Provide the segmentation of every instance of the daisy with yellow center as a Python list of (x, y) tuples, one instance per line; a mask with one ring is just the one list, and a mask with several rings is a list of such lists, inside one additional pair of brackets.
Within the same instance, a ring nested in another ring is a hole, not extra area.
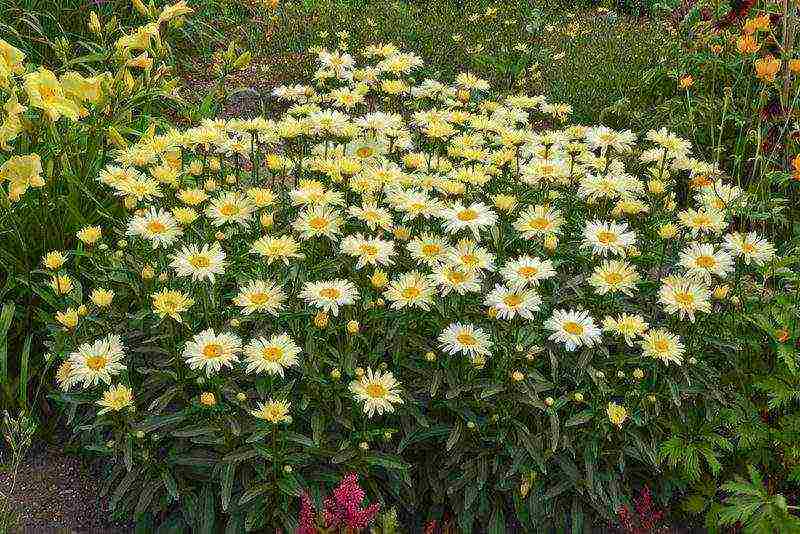
[(624, 423), (628, 418), (628, 412), (626, 408), (613, 402), (609, 402), (607, 408), (607, 415), (610, 422), (619, 428), (621, 428)]
[(440, 289), (443, 296), (447, 295), (452, 291), (457, 293), (463, 295), (469, 292), (481, 292), (481, 278), (480, 271), (465, 270), (462, 266), (447, 264), (442, 264), (435, 267), (431, 278)]
[(729, 224), (725, 220), (725, 212), (707, 207), (702, 207), (696, 210), (691, 208), (678, 213), (678, 221), (680, 225), (689, 230), (692, 236), (696, 237), (703, 234), (721, 234)]
[(358, 220), (367, 226), (372, 231), (379, 229), (386, 231), (391, 230), (393, 223), (393, 219), (390, 212), (374, 202), (364, 201), (361, 206), (352, 206), (348, 208), (348, 214), (352, 217)]
[(320, 207), (331, 206), (337, 206), (345, 204), (344, 197), (342, 192), (326, 189), (321, 181), (314, 180), (301, 180), (298, 188), (290, 191), (290, 198), (294, 206)]
[(208, 199), (208, 194), (202, 189), (186, 189), (178, 192), (176, 196), (180, 200), (184, 203), (190, 206), (196, 206)]
[(520, 232), (521, 236), (527, 239), (543, 238), (549, 235), (558, 234), (561, 226), (564, 222), (559, 211), (543, 205), (537, 205), (535, 206), (530, 206), (521, 213), (513, 225), (516, 230)]
[(274, 203), (276, 196), (271, 190), (266, 188), (254, 187), (247, 189), (246, 193), (248, 197), (256, 207), (263, 208), (271, 205)]
[(648, 324), (644, 321), (643, 316), (623, 313), (616, 317), (607, 316), (603, 321), (603, 330), (617, 335), (622, 337), (628, 346), (633, 346), (633, 342), (635, 338), (643, 334), (647, 330)]
[(186, 245), (177, 253), (172, 256), (172, 261), (170, 265), (176, 272), (178, 276), (185, 277), (190, 277), (196, 281), (210, 280), (213, 284), (216, 275), (222, 275), (227, 264), (225, 260), (226, 256), (219, 243), (216, 242), (211, 244), (206, 244), (199, 246), (195, 244)]
[(742, 257), (746, 265), (753, 264), (757, 266), (761, 266), (770, 261), (775, 257), (775, 247), (765, 239), (758, 236), (757, 232), (752, 232), (745, 234), (734, 232), (725, 236), (724, 242), (723, 246), (738, 258)]
[(96, 288), (91, 292), (90, 296), (90, 300), (98, 307), (103, 308), (110, 306), (112, 302), (114, 295), (114, 291), (103, 288)]
[(255, 312), (265, 312), (277, 317), (279, 311), (283, 309), (286, 296), (280, 286), (271, 281), (253, 280), (246, 285), (240, 288), (237, 295), (233, 300), (234, 304), (242, 308), (241, 313), (245, 315), (249, 315)]
[(715, 250), (714, 245), (707, 243), (692, 243), (681, 252), (679, 260), (679, 264), (686, 269), (688, 276), (703, 281), (710, 282), (713, 274), (724, 279), (733, 269), (733, 259), (729, 254), (721, 250)]
[(666, 279), (663, 283), (659, 293), (659, 300), (664, 306), (667, 313), (674, 314), (678, 314), (681, 319), (689, 318), (690, 322), (695, 322), (695, 314), (698, 312), (711, 313), (711, 308), (710, 293), (705, 285), (686, 279)]
[(162, 289), (151, 296), (152, 300), (153, 312), (163, 319), (168, 316), (181, 324), (182, 318), (181, 314), (187, 311), (194, 303), (193, 299), (177, 290)]
[(258, 255), (265, 259), (269, 266), (274, 261), (282, 261), (287, 267), (292, 259), (302, 259), (306, 256), (299, 252), (300, 246), (294, 238), (290, 235), (276, 237), (270, 236), (264, 236), (253, 243), (250, 250), (251, 253)]
[(99, 416), (111, 411), (117, 412), (133, 405), (133, 395), (132, 391), (128, 386), (120, 385), (111, 386), (108, 390), (104, 392), (102, 398), (95, 403), (103, 408), (97, 412)]
[(339, 311), (339, 307), (346, 305), (353, 305), (359, 297), (358, 291), (354, 284), (348, 280), (342, 279), (334, 279), (334, 280), (315, 282), (306, 282), (298, 296), (299, 298), (304, 299), (307, 303), (333, 315), (337, 316)]
[(87, 246), (90, 246), (97, 242), (100, 238), (102, 233), (101, 227), (97, 226), (86, 226), (77, 232), (76, 237)]
[(442, 211), (439, 215), (444, 221), (444, 227), (447, 232), (451, 234), (456, 234), (465, 229), (470, 230), (473, 234), (476, 240), (480, 239), (480, 234), (482, 230), (486, 230), (492, 227), (497, 223), (498, 217), (489, 207), (480, 202), (474, 203), (468, 206), (464, 206), (461, 202), (456, 202), (450, 207)]
[(236, 224), (245, 226), (249, 223), (252, 213), (256, 210), (250, 199), (238, 192), (226, 192), (211, 200), (210, 204), (205, 208), (205, 213), (211, 220), (213, 225), (219, 227), (228, 224)]
[(60, 269), (65, 263), (67, 258), (65, 254), (59, 251), (51, 251), (46, 254), (43, 259), (43, 264), (49, 269), (54, 271)]
[(291, 407), (291, 402), (284, 400), (280, 400), (270, 399), (266, 402), (261, 402), (257, 404), (257, 409), (249, 413), (255, 417), (273, 424), (286, 423), (291, 422), (291, 417), (289, 414)]
[(260, 337), (254, 339), (244, 347), (244, 352), (247, 364), (246, 373), (266, 373), (272, 375), (277, 375), (283, 378), (285, 369), (300, 364), (297, 357), (301, 352), (301, 348), (285, 333), (274, 335), (270, 338)]
[(512, 287), (521, 288), (528, 286), (535, 286), (541, 281), (553, 277), (556, 273), (550, 260), (542, 260), (537, 257), (532, 257), (528, 255), (523, 255), (518, 258), (510, 260), (500, 269), (500, 274), (508, 285)]
[(589, 284), (594, 287), (598, 294), (604, 295), (610, 293), (615, 293), (620, 292), (626, 295), (631, 296), (640, 277), (633, 266), (626, 262), (621, 260), (607, 260), (594, 269), (593, 275), (589, 278)]
[(593, 254), (603, 256), (610, 255), (624, 255), (625, 249), (630, 246), (635, 245), (636, 239), (634, 232), (629, 231), (628, 224), (604, 221), (588, 222), (584, 230), (584, 246), (592, 249)]
[(85, 343), (79, 346), (75, 352), (71, 353), (69, 359), (71, 366), (70, 379), (75, 382), (82, 382), (84, 387), (92, 387), (101, 382), (110, 385), (112, 377), (119, 374), (125, 370), (123, 360), (125, 356), (121, 338), (117, 335), (109, 335), (90, 343)]
[(70, 292), (73, 287), (73, 283), (71, 278), (67, 275), (54, 275), (51, 280), (50, 285), (54, 292), (58, 295), (64, 295)]
[(640, 343), (642, 347), (644, 356), (660, 360), (667, 365), (672, 362), (678, 365), (682, 364), (685, 348), (679, 336), (673, 334), (662, 328), (648, 331), (643, 337), (643, 339)]
[(462, 354), (472, 358), (478, 356), (488, 357), (492, 355), (490, 349), (492, 345), (489, 334), (474, 325), (457, 322), (450, 325), (439, 335), (438, 340), (443, 351), (451, 355)]
[(336, 240), (341, 231), (341, 227), (344, 222), (340, 215), (339, 211), (322, 206), (314, 206), (301, 213), (293, 223), (293, 227), (300, 235), (302, 239), (306, 240), (321, 236), (326, 237), (331, 240)]
[(349, 388), (356, 401), (362, 403), (364, 412), (370, 418), (377, 414), (379, 416), (385, 413), (394, 413), (394, 404), (404, 404), (403, 400), (400, 396), (400, 385), (391, 372), (387, 371), (383, 373), (378, 370), (374, 371), (368, 367), (364, 374), (359, 380), (355, 380), (350, 383)]
[(356, 269), (360, 269), (366, 265), (377, 266), (387, 266), (393, 264), (392, 256), (395, 255), (393, 242), (381, 239), (376, 237), (370, 238), (364, 237), (362, 234), (358, 233), (354, 235), (345, 237), (341, 243), (341, 249), (342, 253), (355, 257), (357, 260)]
[(426, 265), (433, 267), (445, 261), (448, 255), (452, 252), (450, 243), (443, 237), (428, 233), (423, 233), (409, 241), (406, 247), (412, 258)]
[(456, 265), (468, 271), (493, 271), (495, 268), (494, 262), (496, 257), (487, 250), (469, 239), (463, 239), (451, 248), (446, 258), (447, 262), (451, 264)]
[(218, 373), (222, 367), (231, 367), (237, 362), (241, 349), (241, 341), (236, 335), (229, 333), (216, 334), (213, 329), (207, 329), (194, 336), (191, 340), (186, 343), (182, 355), (190, 369), (205, 371), (208, 376)]
[(484, 303), (496, 312), (498, 318), (506, 320), (510, 320), (517, 316), (531, 321), (534, 317), (534, 312), (539, 311), (541, 302), (539, 295), (532, 289), (525, 289), (521, 288), (511, 289), (497, 283), (494, 288), (487, 296)]
[(65, 328), (70, 329), (74, 328), (77, 326), (79, 319), (77, 309), (70, 307), (63, 311), (57, 311), (55, 315), (57, 322), (65, 327)]
[(588, 312), (583, 310), (555, 310), (550, 318), (545, 321), (544, 327), (552, 332), (549, 339), (556, 342), (564, 344), (567, 351), (573, 351), (582, 346), (591, 347), (601, 342), (601, 332)]
[(428, 277), (417, 271), (412, 271), (401, 275), (390, 283), (384, 294), (387, 300), (391, 302), (392, 309), (401, 309), (405, 307), (414, 308), (419, 308), (426, 311), (430, 309), (435, 291), (435, 285), (432, 284)]
[(167, 211), (152, 207), (142, 214), (132, 217), (128, 224), (126, 234), (132, 236), (139, 236), (151, 242), (154, 250), (160, 247), (168, 248), (171, 245), (181, 236), (183, 232), (174, 217)]

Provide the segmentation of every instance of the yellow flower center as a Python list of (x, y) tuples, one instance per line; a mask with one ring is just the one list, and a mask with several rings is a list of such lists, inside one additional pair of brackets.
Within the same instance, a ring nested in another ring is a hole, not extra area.
[(612, 244), (616, 242), (618, 238), (616, 233), (608, 231), (601, 231), (597, 233), (597, 238), (600, 243), (606, 245)]
[(191, 256), (188, 260), (189, 264), (196, 268), (207, 268), (212, 264), (209, 257), (202, 255), (198, 254)]
[(166, 230), (166, 226), (159, 221), (155, 220), (148, 222), (146, 226), (149, 231), (154, 234), (158, 234), (162, 233)]
[(409, 299), (413, 299), (419, 297), (421, 293), (420, 289), (412, 286), (413, 287), (408, 287), (402, 290), (402, 294), (404, 298)]
[(219, 210), (222, 215), (229, 217), (236, 215), (240, 212), (240, 208), (234, 204), (228, 203), (221, 206)]
[(457, 218), (462, 221), (467, 222), (472, 221), (478, 218), (478, 215), (476, 211), (470, 208), (461, 211), (457, 214)]
[(373, 245), (363, 244), (358, 247), (361, 253), (366, 256), (376, 256), (379, 252), (377, 247)]
[(665, 352), (669, 349), (670, 345), (668, 341), (664, 339), (659, 339), (654, 342), (653, 346), (657, 352)]
[(607, 283), (613, 285), (618, 284), (623, 281), (623, 276), (616, 272), (610, 272), (605, 274), (604, 278)]
[(749, 243), (745, 243), (742, 245), (742, 249), (744, 253), (751, 254), (755, 252), (756, 248), (753, 244)]
[(467, 253), (469, 254), (466, 254), (462, 255), (461, 259), (464, 264), (470, 266), (472, 266), (478, 263), (478, 259), (476, 255)]
[(275, 362), (280, 361), (283, 355), (283, 352), (281, 348), (273, 346), (267, 346), (262, 351), (262, 357), (266, 360), (271, 362)]
[(370, 397), (377, 398), (381, 398), (385, 397), (388, 392), (387, 388), (386, 388), (381, 384), (375, 383), (371, 383), (365, 387), (366, 392)]
[(550, 226), (550, 222), (547, 218), (543, 217), (537, 217), (532, 219), (529, 223), (532, 228), (540, 230), (545, 230)]
[(517, 294), (509, 294), (503, 298), (503, 301), (508, 307), (513, 308), (518, 306), (521, 304), (522, 300), (521, 296)]
[(372, 147), (362, 146), (364, 147), (359, 147), (355, 152), (356, 156), (363, 159), (366, 158), (371, 157), (375, 152), (373, 148)]
[(694, 304), (695, 299), (693, 294), (688, 292), (675, 292), (675, 298), (676, 302), (685, 305), (690, 305)]
[(332, 287), (323, 288), (320, 292), (320, 296), (327, 299), (334, 300), (340, 298), (341, 292), (336, 288)]
[(321, 217), (314, 217), (309, 220), (308, 224), (312, 229), (317, 230), (322, 230), (327, 226), (328, 222), (325, 218)]
[(576, 322), (572, 321), (566, 321), (563, 326), (563, 330), (570, 334), (578, 336), (582, 335), (584, 331), (584, 327), (580, 324)]
[(462, 345), (467, 346), (473, 346), (477, 345), (477, 340), (472, 334), (465, 332), (461, 332), (456, 337), (457, 341)]
[(459, 284), (464, 282), (468, 279), (465, 274), (458, 271), (451, 271), (448, 276), (448, 278), (451, 282), (455, 284)]
[(207, 359), (213, 359), (221, 357), (223, 353), (223, 349), (221, 345), (216, 343), (211, 343), (202, 348), (202, 352), (203, 356)]
[(716, 261), (714, 257), (706, 255), (704, 256), (700, 256), (696, 258), (695, 262), (697, 266), (706, 269), (711, 269), (716, 265)]
[(108, 364), (108, 359), (103, 355), (95, 355), (87, 358), (86, 363), (87, 367), (88, 367), (94, 371), (98, 371), (104, 368)]
[(692, 222), (694, 226), (699, 227), (703, 227), (710, 226), (711, 222), (710, 218), (706, 215), (702, 214), (698, 214), (693, 218)]
[(269, 294), (262, 292), (255, 292), (250, 295), (250, 302), (256, 305), (261, 305), (265, 303), (269, 300)]
[(535, 276), (539, 271), (536, 267), (528, 266), (524, 266), (518, 269), (518, 274), (526, 278)]
[(427, 244), (422, 246), (422, 251), (423, 255), (428, 256), (434, 256), (440, 253), (441, 247), (437, 244)]

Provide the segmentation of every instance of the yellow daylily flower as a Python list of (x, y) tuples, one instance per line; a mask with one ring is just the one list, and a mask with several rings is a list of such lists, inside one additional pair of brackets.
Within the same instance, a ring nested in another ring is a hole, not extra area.
[(76, 121), (80, 114), (80, 107), (75, 102), (64, 96), (64, 90), (53, 72), (44, 68), (40, 69), (25, 76), (25, 88), (28, 95), (30, 106), (34, 108), (42, 109), (52, 121), (57, 121), (62, 115)]

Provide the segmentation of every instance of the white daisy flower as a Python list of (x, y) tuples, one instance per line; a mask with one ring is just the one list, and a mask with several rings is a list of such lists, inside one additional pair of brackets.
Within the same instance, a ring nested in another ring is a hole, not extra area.
[(538, 311), (541, 300), (537, 293), (531, 289), (510, 289), (498, 283), (495, 287), (487, 296), (484, 303), (497, 311), (497, 316), (501, 319), (511, 320), (518, 315), (525, 319), (532, 320), (534, 317), (534, 312)]
[(542, 260), (537, 257), (532, 257), (528, 255), (524, 255), (509, 261), (500, 269), (500, 273), (504, 280), (511, 286), (520, 288), (529, 285), (533, 286), (537, 285), (539, 281), (554, 277), (556, 273), (550, 260)]
[(710, 282), (713, 274), (724, 279), (734, 268), (732, 257), (727, 253), (721, 250), (715, 250), (714, 244), (704, 243), (691, 243), (680, 253), (679, 264), (686, 269), (688, 275), (693, 278), (704, 281)]
[(339, 306), (349, 305), (353, 305), (359, 297), (358, 291), (354, 284), (348, 280), (340, 279), (315, 282), (306, 282), (298, 297), (303, 299), (308, 303), (334, 315), (337, 316), (339, 311)]
[(662, 328), (648, 331), (643, 336), (643, 340), (639, 343), (642, 347), (644, 356), (660, 360), (668, 366), (671, 361), (681, 366), (685, 349), (680, 337)]
[(604, 256), (609, 254), (614, 255), (623, 255), (626, 248), (635, 244), (636, 240), (635, 233), (630, 231), (626, 223), (620, 223), (604, 221), (587, 222), (584, 232), (584, 246), (592, 249), (593, 254)]
[(245, 315), (249, 315), (255, 312), (265, 312), (277, 317), (279, 311), (283, 309), (286, 296), (281, 287), (273, 281), (254, 280), (242, 287), (240, 287), (239, 292), (233, 300), (234, 304), (242, 308), (241, 313)]
[(463, 324), (459, 322), (450, 325), (442, 332), (438, 338), (442, 350), (451, 355), (455, 355), (460, 353), (469, 357), (482, 356), (491, 356), (490, 348), (492, 344), (488, 333), (477, 327), (471, 324)]
[(80, 345), (76, 351), (70, 354), (69, 359), (71, 371), (68, 381), (70, 385), (81, 381), (84, 387), (91, 387), (96, 385), (100, 382), (110, 385), (112, 377), (121, 373), (126, 367), (123, 361), (125, 355), (120, 336), (116, 335), (109, 335), (104, 338), (98, 339), (93, 342)]
[(587, 311), (579, 310), (555, 310), (550, 318), (544, 323), (544, 327), (553, 331), (549, 339), (560, 343), (564, 343), (567, 351), (572, 351), (581, 346), (591, 347), (601, 342), (601, 332)]
[(264, 337), (258, 337), (254, 339), (243, 348), (247, 364), (246, 373), (265, 373), (282, 377), (286, 368), (300, 365), (297, 357), (301, 352), (300, 347), (285, 333), (273, 335), (268, 339)]
[(127, 235), (138, 236), (151, 241), (153, 249), (162, 247), (166, 248), (174, 243), (182, 234), (182, 230), (173, 216), (167, 211), (151, 207), (141, 215), (138, 215), (131, 218), (126, 233)]
[(178, 276), (185, 277), (190, 276), (196, 281), (201, 281), (207, 279), (214, 283), (216, 275), (222, 275), (227, 264), (225, 260), (226, 256), (219, 243), (215, 242), (211, 244), (205, 244), (200, 247), (195, 244), (190, 244), (185, 246), (177, 253), (172, 256), (172, 261), (170, 265), (176, 272)]
[(381, 415), (394, 412), (394, 404), (404, 404), (403, 400), (400, 396), (400, 384), (388, 370), (384, 373), (367, 368), (361, 379), (352, 381), (349, 388), (357, 401), (363, 403), (363, 410), (368, 417), (372, 417), (376, 414)]
[(734, 232), (725, 236), (723, 246), (737, 257), (742, 257), (746, 265), (754, 264), (757, 266), (761, 266), (770, 261), (775, 257), (776, 250), (774, 246), (765, 239), (758, 236), (757, 232), (751, 232), (744, 234), (738, 232)]
[(443, 210), (439, 215), (444, 221), (444, 227), (447, 232), (451, 234), (456, 234), (464, 229), (470, 230), (477, 241), (480, 237), (480, 232), (493, 226), (497, 223), (498, 217), (490, 208), (481, 202), (473, 203), (466, 207), (460, 202), (455, 202), (452, 206)]
[(233, 191), (223, 193), (219, 196), (211, 200), (209, 205), (205, 208), (205, 214), (211, 219), (213, 226), (222, 226), (229, 223), (238, 224), (244, 226), (248, 224), (255, 207), (249, 198), (239, 192)]
[(188, 366), (192, 369), (205, 371), (208, 376), (219, 372), (222, 367), (232, 367), (238, 360), (238, 356), (242, 349), (240, 340), (236, 335), (229, 333), (216, 334), (213, 329), (206, 329), (193, 337), (185, 346), (182, 355)]
[(432, 284), (427, 276), (417, 271), (412, 271), (403, 274), (389, 284), (383, 295), (391, 302), (392, 309), (400, 309), (404, 307), (414, 307), (429, 311), (435, 292), (435, 285)]
[(342, 253), (355, 257), (357, 260), (356, 269), (360, 269), (367, 265), (376, 266), (386, 266), (394, 264), (392, 257), (394, 254), (394, 242), (385, 240), (375, 237), (371, 238), (365, 237), (358, 232), (357, 234), (345, 237), (341, 242), (341, 249)]

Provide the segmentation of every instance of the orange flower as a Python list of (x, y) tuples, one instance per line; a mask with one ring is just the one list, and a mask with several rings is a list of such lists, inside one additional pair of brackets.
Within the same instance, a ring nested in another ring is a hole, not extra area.
[(682, 76), (678, 81), (678, 85), (680, 89), (687, 89), (694, 85), (694, 78), (690, 75), (686, 75)]
[(796, 74), (796, 73), (800, 72), (800, 59), (791, 59), (788, 63), (788, 68), (791, 72)]
[(785, 329), (778, 329), (775, 334), (777, 339), (780, 343), (785, 343), (789, 338), (789, 332)]
[(743, 35), (737, 39), (737, 48), (740, 53), (745, 55), (755, 53), (760, 49), (760, 45), (755, 39), (752, 35)]
[(744, 25), (742, 30), (744, 34), (750, 35), (760, 30), (766, 31), (770, 29), (770, 19), (767, 14), (763, 14), (748, 20)]
[(791, 162), (793, 169), (792, 175), (795, 180), (800, 181), (800, 153), (793, 158)]
[(771, 54), (755, 61), (754, 63), (757, 77), (763, 81), (769, 83), (774, 81), (782, 63), (780, 59), (775, 59)]

